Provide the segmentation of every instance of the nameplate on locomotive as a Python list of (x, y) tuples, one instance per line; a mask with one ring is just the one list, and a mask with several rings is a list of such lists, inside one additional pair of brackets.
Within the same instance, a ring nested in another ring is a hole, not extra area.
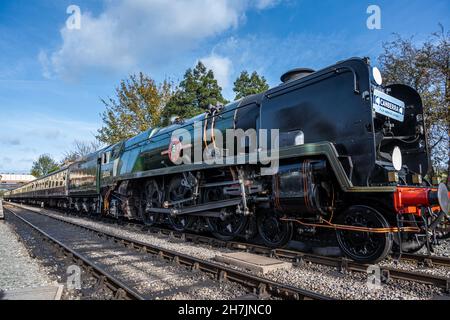
[(404, 102), (375, 89), (373, 95), (373, 107), (375, 111), (380, 114), (402, 122), (404, 121), (405, 106)]

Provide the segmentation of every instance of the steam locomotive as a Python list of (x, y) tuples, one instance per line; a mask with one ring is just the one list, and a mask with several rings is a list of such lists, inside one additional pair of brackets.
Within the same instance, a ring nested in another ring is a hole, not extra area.
[[(146, 225), (169, 224), (177, 231), (206, 229), (222, 240), (258, 237), (268, 246), (275, 248), (284, 246), (294, 237), (319, 240), (334, 238), (345, 255), (358, 262), (371, 263), (381, 260), (392, 251), (411, 252), (450, 236), (449, 193), (445, 185), (434, 186), (425, 178), (429, 172), (429, 156), (421, 98), (415, 90), (403, 84), (383, 85), (380, 70), (372, 67), (368, 58), (351, 58), (318, 71), (307, 69), (295, 69), (283, 75), (281, 84), (263, 93), (247, 97), (224, 106), (212, 106), (208, 112), (188, 120), (178, 119), (166, 128), (151, 128), (135, 137), (108, 147), (89, 155), (65, 168), (23, 186), (6, 194), (6, 200), (74, 210), (80, 213), (143, 221)], [(231, 130), (245, 132), (268, 130), (272, 134), (253, 138), (249, 134), (218, 145), (218, 135)], [(254, 155), (258, 160), (263, 153), (278, 165), (275, 171), (262, 161), (250, 161)], [(196, 150), (213, 158), (215, 162), (195, 161)], [(239, 147), (235, 145), (236, 140), (242, 140)]]

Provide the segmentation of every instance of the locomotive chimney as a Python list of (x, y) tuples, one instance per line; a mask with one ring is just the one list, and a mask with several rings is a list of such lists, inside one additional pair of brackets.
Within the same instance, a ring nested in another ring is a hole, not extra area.
[(308, 68), (297, 68), (287, 72), (281, 76), (281, 81), (284, 83), (302, 78), (315, 72), (315, 70)]

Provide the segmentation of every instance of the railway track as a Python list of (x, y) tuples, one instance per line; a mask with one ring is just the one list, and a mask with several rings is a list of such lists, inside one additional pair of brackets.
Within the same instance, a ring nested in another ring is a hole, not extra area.
[[(192, 242), (194, 243), (245, 251), (251, 253), (258, 254), (289, 261), (299, 265), (304, 262), (308, 262), (337, 268), (340, 272), (345, 272), (349, 271), (354, 272), (366, 273), (369, 265), (365, 264), (361, 264), (345, 258), (334, 257), (330, 257), (285, 249), (273, 249), (263, 246), (249, 243), (237, 242), (227, 242), (206, 236), (189, 233), (181, 233), (168, 229), (152, 227), (148, 230), (153, 233)], [(426, 284), (433, 285), (442, 289), (447, 293), (450, 293), (450, 278), (448, 278), (389, 267), (380, 266), (380, 270), (385, 282), (394, 279), (410, 281)], [(422, 265), (430, 267), (437, 266), (450, 267), (450, 259), (445, 257), (411, 254), (404, 254), (400, 257), (400, 261), (412, 261)]]
[(77, 265), (83, 267), (84, 270), (97, 279), (97, 283), (99, 287), (106, 287), (114, 293), (114, 298), (119, 300), (144, 300), (144, 297), (134, 290), (123, 283), (108, 272), (98, 266), (89, 259), (81, 255), (47, 233), (35, 225), (9, 209), (4, 210), (13, 215), (18, 219), (37, 233), (44, 239), (56, 247), (60, 252), (62, 254), (73, 261)]
[[(283, 299), (306, 300), (331, 300), (332, 298), (315, 292), (283, 284), (248, 273), (244, 272), (216, 263), (208, 261), (156, 246), (125, 237), (116, 235), (90, 227), (77, 224), (55, 216), (14, 205), (23, 210), (33, 212), (81, 229), (92, 233), (97, 236), (137, 251), (155, 256), (162, 260), (173, 263), (179, 266), (183, 266), (195, 272), (204, 272), (212, 275), (219, 281), (230, 281), (241, 285), (260, 298), (267, 298), (271, 297)], [(8, 206), (7, 211), (13, 214), (31, 227), (35, 228), (45, 236), (51, 238), (48, 234), (36, 227), (16, 213)], [(53, 239), (55, 243), (65, 248), (71, 255), (89, 263), (89, 260), (85, 259), (69, 248), (57, 240)], [(116, 285), (117, 288), (121, 283), (117, 280), (110, 282)], [(104, 277), (112, 276), (105, 272), (101, 274)], [(127, 287), (121, 288), (116, 289), (126, 291)], [(90, 266), (95, 270), (100, 269)], [(140, 297), (138, 293), (136, 297)]]
[[(297, 265), (304, 263), (311, 263), (323, 265), (336, 268), (341, 272), (349, 272), (367, 273), (369, 265), (365, 264), (361, 264), (345, 258), (339, 257), (330, 257), (285, 249), (273, 249), (260, 245), (244, 242), (239, 242), (233, 241), (229, 242), (202, 235), (185, 232), (181, 233), (169, 229), (158, 227), (143, 227), (150, 233), (166, 236), (170, 238), (176, 238), (188, 242), (192, 242), (196, 244), (202, 244), (214, 247), (219, 247), (242, 251), (267, 256), (292, 262)], [(412, 281), (424, 284), (432, 285), (442, 289), (447, 293), (450, 293), (450, 278), (419, 272), (410, 271), (392, 267), (380, 266), (380, 271), (384, 282), (388, 282), (392, 279), (399, 280)], [(412, 254), (404, 254), (400, 257), (400, 261), (414, 262), (427, 267), (439, 266), (446, 267), (450, 267), (450, 258), (435, 256)], [(132, 223), (123, 223), (134, 228), (142, 226)], [(51, 217), (66, 222), (63, 218)], [(47, 215), (46, 213), (39, 212), (40, 214)]]
[(450, 258), (446, 257), (437, 256), (433, 256), (417, 254), (411, 254), (403, 253), (401, 257), (400, 258), (401, 261), (411, 261), (431, 267), (435, 266), (439, 266), (450, 267)]
[[(244, 242), (239, 242), (233, 241), (229, 242), (223, 241), (207, 236), (190, 233), (183, 233), (174, 231), (170, 229), (158, 227), (143, 227), (152, 233), (173, 237), (196, 243), (217, 246), (226, 247), (232, 249), (242, 250), (258, 254), (290, 260), (294, 262), (304, 260), (310, 262), (315, 262), (319, 263), (320, 259), (324, 258), (323, 264), (326, 264), (326, 261), (343, 262), (337, 264), (333, 262), (333, 266), (338, 266), (342, 265), (344, 270), (350, 261), (353, 265), (358, 264), (345, 258), (335, 258), (318, 255), (287, 249), (273, 249), (260, 245)], [(412, 261), (430, 267), (437, 266), (450, 267), (450, 258), (438, 256), (433, 256), (414, 254), (404, 254), (400, 257), (399, 261)], [(126, 223), (130, 226), (134, 225), (130, 223)], [(369, 265), (359, 264), (362, 266), (367, 266)]]

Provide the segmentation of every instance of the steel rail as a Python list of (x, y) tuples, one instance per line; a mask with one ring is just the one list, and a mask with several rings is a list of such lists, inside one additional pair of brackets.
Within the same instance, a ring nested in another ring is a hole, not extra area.
[(441, 256), (437, 256), (418, 254), (414, 254), (402, 253), (400, 260), (412, 261), (431, 267), (438, 265), (436, 266), (450, 267), (450, 258)]
[(98, 280), (98, 285), (103, 285), (110, 289), (114, 294), (114, 299), (129, 300), (142, 300), (146, 299), (134, 290), (123, 283), (108, 272), (97, 266), (92, 262), (67, 246), (41, 229), (19, 215), (10, 209), (4, 209), (13, 215), (25, 224), (38, 233), (44, 238), (48, 240), (55, 246), (62, 251), (65, 256), (71, 259), (79, 266), (84, 266), (86, 270)]
[(264, 299), (268, 295), (284, 299), (303, 300), (337, 300), (334, 298), (320, 294), (312, 291), (283, 284), (264, 278), (234, 269), (223, 265), (187, 255), (172, 250), (166, 249), (147, 243), (132, 239), (128, 237), (118, 236), (111, 233), (68, 221), (62, 218), (52, 216), (42, 212), (35, 211), (18, 206), (23, 210), (33, 212), (93, 233), (100, 237), (105, 237), (105, 239), (113, 241), (129, 248), (133, 249), (156, 256), (163, 260), (174, 263), (178, 265), (189, 267), (192, 271), (199, 271), (212, 274), (220, 281), (226, 280), (237, 283), (252, 290), (256, 294)]
[[(198, 244), (204, 244), (216, 247), (223, 247), (235, 250), (240, 250), (276, 258), (288, 260), (298, 265), (304, 262), (314, 263), (336, 268), (342, 272), (352, 271), (353, 272), (366, 273), (370, 265), (366, 264), (362, 264), (346, 258), (336, 257), (330, 257), (286, 249), (273, 249), (260, 245), (248, 243), (232, 241), (223, 241), (218, 239), (196, 234), (183, 232), (179, 232), (169, 229), (157, 227), (144, 227), (150, 232), (163, 235)], [(387, 282), (391, 279), (410, 281), (431, 285), (441, 288), (446, 292), (450, 292), (450, 278), (410, 271), (392, 267), (379, 266), (383, 277), (383, 281)], [(411, 254), (402, 254), (400, 261), (414, 261), (418, 263), (422, 263), (428, 266), (438, 265), (446, 267), (450, 266), (450, 259), (445, 257)], [(65, 222), (68, 222), (63, 219), (48, 216)], [(130, 223), (125, 224), (136, 227), (136, 224)], [(23, 207), (19, 205), (13, 204), (19, 207)], [(46, 215), (45, 213), (37, 212)]]

